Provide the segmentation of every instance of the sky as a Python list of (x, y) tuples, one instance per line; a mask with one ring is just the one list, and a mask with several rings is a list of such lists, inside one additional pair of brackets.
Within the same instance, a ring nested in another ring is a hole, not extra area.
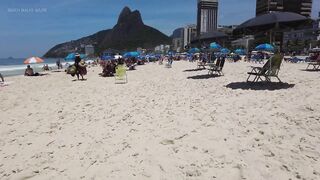
[[(170, 36), (174, 29), (190, 24), (196, 24), (197, 0), (0, 0), (0, 57), (20, 57), (41, 56), (52, 47), (57, 44), (87, 36), (104, 29), (110, 29), (116, 24), (118, 16), (122, 9), (127, 6), (133, 10), (138, 9), (142, 16), (144, 23), (157, 29)], [(255, 4), (256, 0), (219, 0), (219, 9), (218, 24), (225, 25), (240, 24), (246, 20), (255, 16)], [(320, 0), (313, 0), (313, 18), (320, 10)]]

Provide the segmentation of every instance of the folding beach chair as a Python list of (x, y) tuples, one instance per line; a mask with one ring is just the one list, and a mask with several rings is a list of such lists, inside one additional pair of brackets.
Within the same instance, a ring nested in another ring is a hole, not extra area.
[(197, 64), (198, 69), (205, 69), (206, 63), (207, 62), (202, 61), (198, 61)]
[(222, 74), (223, 76), (223, 72), (222, 72), (225, 62), (225, 58), (219, 58), (216, 60), (216, 64), (210, 63), (212, 64), (208, 64), (208, 74), (210, 75), (217, 74), (221, 76)]
[[(279, 70), (280, 72), (280, 68), (282, 61), (283, 57), (280, 55), (275, 55), (267, 61), (265, 65), (262, 67), (250, 67), (252, 68), (251, 72), (246, 73), (249, 75), (247, 79), (247, 82), (255, 82), (262, 81), (271, 82), (271, 77), (273, 77), (277, 78), (279, 82), (281, 82), (280, 78), (278, 76)], [(251, 76), (255, 76), (254, 77), (253, 81), (249, 81)], [(264, 77), (265, 79), (264, 81), (261, 77)]]
[(126, 66), (124, 65), (118, 65), (116, 68), (115, 78), (115, 82), (116, 84), (118, 83), (122, 83), (124, 84), (128, 82), (128, 80), (126, 70)]
[[(309, 62), (307, 67), (306, 70), (311, 70), (315, 71), (320, 69), (320, 55), (313, 61)], [(312, 67), (313, 68), (309, 69), (310, 65)]]

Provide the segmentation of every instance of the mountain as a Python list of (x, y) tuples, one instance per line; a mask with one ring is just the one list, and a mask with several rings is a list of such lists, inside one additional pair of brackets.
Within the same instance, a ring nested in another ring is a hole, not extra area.
[(156, 29), (146, 25), (143, 23), (140, 12), (136, 10), (132, 12), (129, 7), (125, 7), (120, 14), (116, 25), (112, 29), (104, 30), (98, 32), (92, 35), (68, 42), (63, 43), (55, 46), (48, 51), (48, 52), (43, 56), (47, 58), (64, 57), (69, 53), (82, 49), (84, 45), (94, 44), (96, 53), (99, 54), (104, 50), (110, 48), (116, 49), (124, 51), (136, 50), (137, 47), (148, 48), (146, 49), (152, 48), (160, 44), (170, 44), (172, 39)]

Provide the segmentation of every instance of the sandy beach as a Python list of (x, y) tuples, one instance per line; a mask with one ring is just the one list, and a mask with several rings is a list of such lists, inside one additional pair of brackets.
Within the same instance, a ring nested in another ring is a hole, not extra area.
[(129, 84), (115, 84), (114, 77), (104, 78), (98, 76), (102, 69), (98, 67), (88, 69), (87, 81), (71, 81), (76, 79), (62, 72), (52, 72), (45, 76), (37, 77), (25, 77), (19, 76), (6, 78), (11, 84), (0, 89), (0, 179), (33, 179), (37, 180), (50, 179), (85, 179), (140, 180), (144, 179), (167, 180), (211, 180), (215, 179), (232, 180), (276, 180), (300, 179), (311, 180), (320, 179), (320, 73), (303, 71), (307, 64), (298, 64), (284, 63), (278, 77), (287, 84), (267, 86), (251, 85), (245, 83), (250, 66), (256, 64), (244, 63), (225, 63), (224, 76), (208, 78), (207, 70), (195, 71), (196, 64), (184, 61), (174, 62), (172, 69), (152, 63), (142, 66), (138, 66), (136, 71), (128, 71)]

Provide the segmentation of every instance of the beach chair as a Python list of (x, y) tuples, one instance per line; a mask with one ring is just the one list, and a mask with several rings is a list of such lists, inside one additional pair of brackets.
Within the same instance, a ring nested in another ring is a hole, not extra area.
[[(277, 78), (279, 82), (281, 82), (280, 78), (278, 76), (279, 70), (280, 72), (280, 68), (282, 61), (283, 57), (280, 55), (275, 55), (266, 62), (263, 67), (255, 67), (251, 66), (252, 69), (251, 72), (246, 73), (249, 75), (247, 79), (247, 82), (255, 82), (262, 81), (271, 82), (271, 77), (273, 77)], [(253, 81), (249, 81), (251, 76), (255, 76), (254, 77)], [(265, 79), (264, 81), (262, 78), (263, 76)]]
[[(320, 61), (316, 62), (309, 62), (307, 67), (306, 70), (311, 70), (315, 71), (320, 69)], [(309, 69), (310, 65), (312, 67), (313, 68)]]
[[(306, 70), (311, 70), (315, 71), (320, 69), (320, 55), (313, 61), (309, 62), (307, 67)], [(309, 69), (310, 65), (312, 67), (313, 68)]]
[(116, 65), (115, 81), (116, 84), (121, 83), (125, 84), (126, 82), (127, 84), (128, 80), (126, 70), (126, 66), (124, 65), (118, 65), (117, 67)]
[(208, 74), (210, 75), (217, 74), (221, 76), (222, 75), (224, 75), (222, 71), (225, 63), (225, 58), (219, 58), (216, 60), (216, 64), (212, 63), (208, 64)]
[(202, 61), (198, 61), (197, 64), (198, 69), (205, 69), (206, 63), (207, 62)]

